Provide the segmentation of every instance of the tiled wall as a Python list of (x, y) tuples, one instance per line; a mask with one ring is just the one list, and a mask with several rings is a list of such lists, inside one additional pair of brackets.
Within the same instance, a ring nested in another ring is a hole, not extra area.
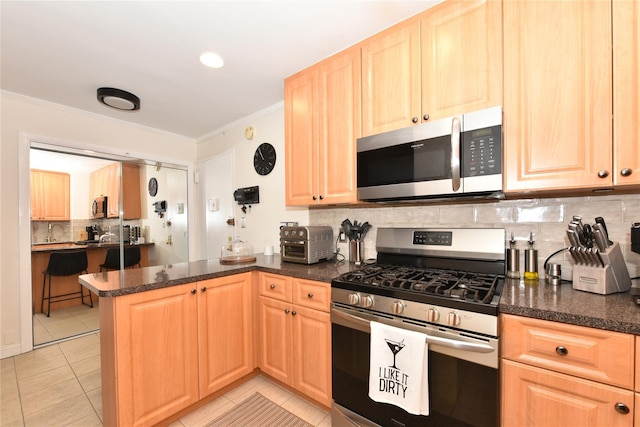
[[(106, 219), (96, 220), (86, 219), (67, 221), (53, 221), (49, 222), (43, 221), (31, 221), (31, 243), (41, 243), (45, 242), (48, 235), (48, 225), (51, 224), (51, 238), (56, 242), (72, 242), (81, 240), (81, 233), (88, 226), (96, 225), (101, 229), (101, 234), (109, 230), (109, 227), (115, 227), (119, 226), (119, 219)], [(124, 221), (124, 225), (141, 225), (138, 219), (133, 221)], [(113, 231), (118, 230), (114, 228)]]
[[(630, 227), (633, 222), (640, 222), (640, 194), (629, 195), (510, 200), (486, 203), (466, 203), (401, 207), (313, 209), (310, 213), (310, 225), (332, 225), (336, 236), (342, 222), (346, 218), (360, 222), (367, 221), (374, 227), (364, 239), (365, 251), (365, 258), (376, 258), (375, 246), (377, 227), (472, 227), (505, 228), (507, 240), (513, 232), (521, 252), (520, 267), (524, 269), (524, 251), (532, 231), (539, 256), (539, 270), (542, 274), (544, 260), (554, 252), (570, 245), (566, 236), (567, 225), (575, 214), (582, 216), (583, 222), (593, 224), (595, 217), (601, 216), (605, 219), (611, 240), (620, 243), (631, 277), (640, 276), (640, 255), (630, 251)], [(572, 275), (570, 256), (566, 251), (553, 257), (552, 261), (562, 264), (562, 278), (570, 280)], [(348, 244), (338, 244), (341, 253), (348, 257)]]

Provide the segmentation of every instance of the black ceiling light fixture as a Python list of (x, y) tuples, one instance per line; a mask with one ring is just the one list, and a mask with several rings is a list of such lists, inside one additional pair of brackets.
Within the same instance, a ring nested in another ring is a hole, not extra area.
[(97, 99), (102, 103), (108, 106), (119, 110), (128, 111), (140, 110), (140, 99), (135, 95), (126, 91), (114, 88), (103, 87), (97, 89)]

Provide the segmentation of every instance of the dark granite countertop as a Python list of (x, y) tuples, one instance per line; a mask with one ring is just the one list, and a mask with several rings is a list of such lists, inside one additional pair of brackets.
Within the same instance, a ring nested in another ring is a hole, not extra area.
[(210, 279), (257, 270), (306, 279), (327, 282), (343, 273), (359, 268), (348, 262), (326, 262), (310, 265), (282, 262), (279, 254), (268, 256), (257, 254), (257, 262), (233, 265), (221, 265), (218, 259), (212, 259), (158, 266), (88, 274), (79, 276), (80, 283), (102, 297), (114, 297), (198, 281)]
[[(85, 249), (89, 250), (102, 249), (114, 247), (118, 247), (120, 243), (112, 243), (108, 242), (102, 243), (95, 243), (83, 244), (79, 242), (53, 242), (49, 243), (39, 243), (31, 245), (31, 252), (33, 253), (48, 252), (64, 250), (70, 250)], [(144, 243), (137, 246), (153, 246), (155, 243)], [(128, 247), (128, 243), (124, 245)]]
[(640, 307), (633, 302), (630, 293), (626, 292), (603, 295), (573, 289), (571, 283), (564, 283), (558, 286), (548, 285), (543, 279), (536, 285), (529, 285), (520, 280), (509, 279), (505, 282), (499, 306), (500, 313), (505, 313), (607, 330), (640, 335)]
[[(525, 284), (522, 280), (506, 279), (499, 306), (500, 313), (511, 314), (613, 331), (640, 335), (640, 307), (633, 302), (629, 292), (605, 295), (601, 295), (573, 289), (570, 283), (564, 283), (559, 286), (549, 286), (543, 279), (536, 285)], [(89, 274), (80, 276), (80, 282), (101, 297), (114, 297), (197, 281), (204, 280), (257, 270), (317, 281), (328, 282), (343, 273), (360, 268), (349, 262), (323, 262), (311, 265), (282, 262), (279, 255), (265, 256), (260, 254), (254, 263), (231, 265), (221, 265), (218, 259), (213, 259), (159, 266)]]

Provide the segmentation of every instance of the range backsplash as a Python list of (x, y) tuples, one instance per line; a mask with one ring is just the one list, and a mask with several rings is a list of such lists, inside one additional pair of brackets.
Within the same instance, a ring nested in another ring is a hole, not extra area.
[[(621, 195), (510, 200), (487, 203), (463, 204), (448, 204), (396, 207), (354, 208), (327, 208), (310, 210), (310, 225), (331, 225), (334, 229), (334, 235), (338, 236), (340, 225), (345, 218), (361, 222), (367, 221), (374, 226), (364, 239), (364, 259), (376, 257), (375, 243), (378, 227), (497, 227), (506, 229), (507, 240), (513, 232), (522, 257), (531, 232), (533, 232), (539, 257), (538, 263), (540, 273), (543, 278), (543, 263), (548, 256), (558, 250), (570, 246), (566, 234), (567, 225), (574, 215), (580, 215), (585, 223), (593, 223), (595, 217), (600, 216), (605, 219), (611, 240), (619, 242), (631, 277), (640, 276), (640, 255), (631, 251), (630, 234), (631, 223), (640, 222), (640, 195)], [(571, 263), (567, 252), (553, 256), (552, 261), (562, 264), (562, 278), (570, 280), (572, 276)], [(348, 260), (348, 243), (338, 243), (339, 252)], [(524, 260), (520, 259), (520, 266), (524, 268)]]

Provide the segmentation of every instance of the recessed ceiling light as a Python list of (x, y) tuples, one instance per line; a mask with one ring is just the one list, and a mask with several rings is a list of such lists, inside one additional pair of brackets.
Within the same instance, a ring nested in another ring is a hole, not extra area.
[(110, 107), (120, 110), (131, 111), (138, 110), (140, 107), (140, 99), (135, 95), (126, 91), (114, 88), (103, 87), (98, 89), (97, 90), (97, 99), (102, 103)]
[(224, 61), (221, 56), (215, 53), (211, 52), (206, 52), (200, 55), (200, 62), (206, 66), (212, 68), (220, 68), (224, 66)]

